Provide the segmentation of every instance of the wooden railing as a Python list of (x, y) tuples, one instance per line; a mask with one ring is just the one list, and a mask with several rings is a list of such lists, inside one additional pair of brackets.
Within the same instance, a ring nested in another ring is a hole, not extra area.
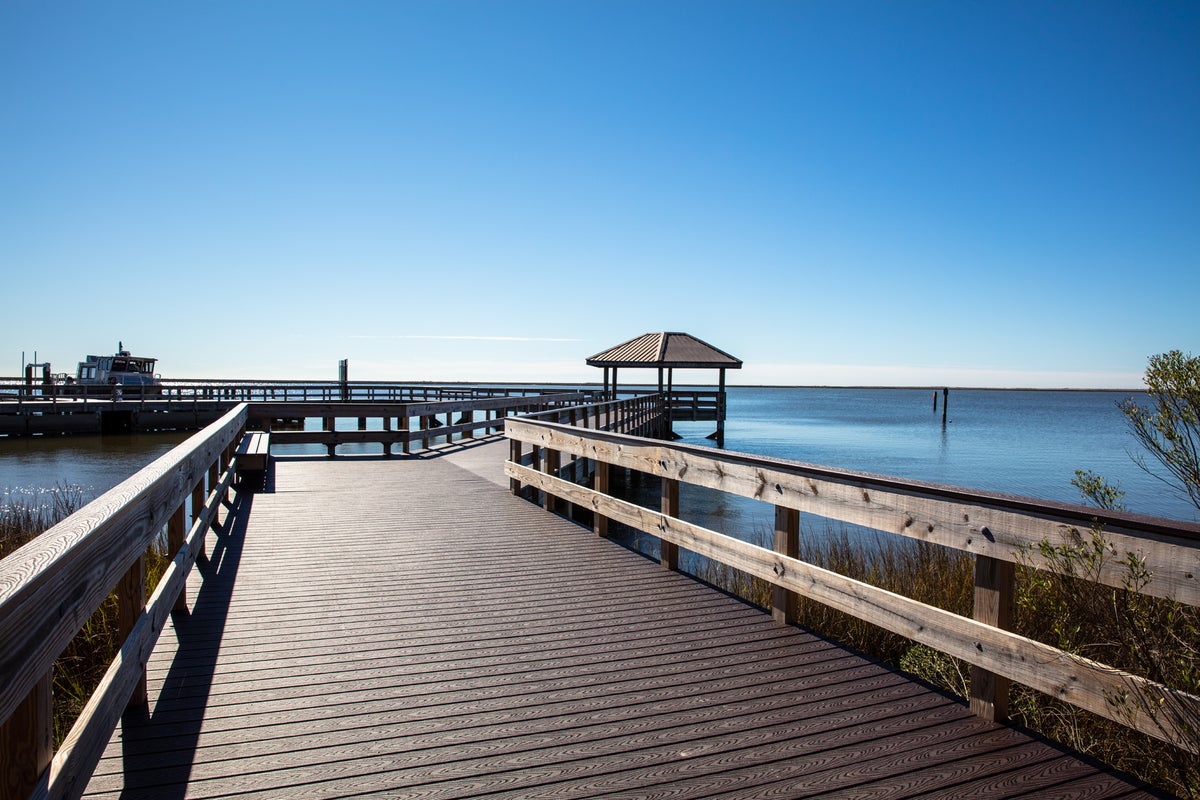
[(209, 401), (240, 402), (323, 402), (344, 401), (367, 402), (421, 402), (477, 398), (534, 396), (542, 394), (585, 391), (566, 387), (510, 386), (488, 387), (387, 382), (281, 381), (166, 380), (150, 386), (123, 385), (119, 386), (27, 383), (20, 379), (0, 378), (0, 403), (48, 403), (52, 405), (69, 402), (76, 405), (91, 400), (110, 402), (115, 399), (129, 403), (192, 403)]
[[(186, 577), (202, 548), (205, 534), (216, 521), (233, 479), (232, 454), (249, 418), (244, 403), (0, 562), (0, 756), (0, 791), (3, 797), (71, 797), (80, 794), (125, 708), (147, 704), (144, 666), (170, 612), (183, 606)], [(119, 597), (122, 647), (58, 752), (54, 754), (50, 682), (53, 663), (113, 591)], [(145, 597), (145, 555), (165, 528), (169, 564), (148, 602)]]
[[(592, 510), (598, 535), (612, 519), (660, 538), (663, 566), (677, 568), (679, 547), (749, 573), (775, 585), (772, 613), (781, 622), (795, 622), (796, 596), (800, 594), (972, 664), (971, 709), (980, 716), (997, 720), (1006, 717), (1009, 681), (1015, 681), (1193, 752), (1199, 752), (1200, 698), (1032, 640), (1009, 631), (1017, 563), (1049, 569), (1038, 545), (1073, 546), (1098, 523), (1116, 554), (1101, 567), (1096, 580), (1107, 586), (1126, 588), (1125, 554), (1140, 560), (1153, 577), (1139, 592), (1200, 606), (1200, 525), (973, 491), (657, 441), (541, 420), (511, 420), (506, 427), (512, 455), (505, 468), (514, 494), (529, 486), (550, 498)], [(966, 551), (976, 558), (974, 618), (962, 617), (797, 559), (800, 512)], [(760, 547), (680, 519), (679, 486), (682, 482), (772, 503), (775, 508), (775, 550)], [(661, 477), (661, 512), (610, 496), (606, 481), (610, 464)], [(554, 473), (562, 454), (594, 460), (593, 488), (579, 485)], [(524, 444), (541, 455), (523, 464)]]
[[(323, 444), (332, 457), (338, 445), (372, 443), (382, 445), (384, 455), (392, 455), (394, 445), (400, 445), (404, 453), (409, 453), (413, 442), (418, 442), (427, 449), (434, 438), (470, 437), (481, 431), (485, 434), (501, 430), (510, 416), (575, 406), (593, 399), (593, 392), (554, 393), (489, 397), (483, 396), (466, 399), (408, 403), (314, 402), (256, 402), (251, 404), (249, 412), (252, 427), (271, 431), (273, 421), (279, 419), (322, 419), (322, 430), (278, 430), (272, 432), (272, 444)], [(355, 429), (337, 429), (337, 419), (356, 420)], [(367, 423), (372, 419), (381, 421), (381, 428), (372, 428)]]
[[(615, 400), (588, 404), (529, 415), (525, 420), (546, 422), (603, 432), (615, 432), (634, 436), (662, 438), (670, 431), (664, 395), (646, 393)], [(523, 452), (522, 440), (511, 436), (509, 463), (521, 465), (575, 484), (582, 477), (595, 475), (599, 491), (607, 491), (609, 474), (606, 466), (588, 458), (586, 453), (566, 453), (567, 459), (564, 464), (562, 451), (533, 446), (528, 453)], [(540, 502), (546, 510), (572, 515), (572, 504), (549, 492), (541, 492), (539, 501), (537, 487), (531, 487), (529, 499)], [(595, 529), (600, 536), (607, 534), (607, 519), (597, 516)], [(513, 494), (522, 494), (522, 483), (510, 475), (510, 489)]]
[(725, 399), (722, 393), (710, 390), (688, 390), (672, 389), (667, 396), (671, 418), (675, 421), (712, 421), (725, 419), (726, 411), (724, 405)]

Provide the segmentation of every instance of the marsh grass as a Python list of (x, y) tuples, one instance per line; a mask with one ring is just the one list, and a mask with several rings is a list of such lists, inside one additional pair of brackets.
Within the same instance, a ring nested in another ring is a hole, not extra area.
[[(1112, 589), (1089, 581), (1105, 558), (1115, 557), (1098, 530), (1090, 541), (1085, 533), (1076, 547), (1040, 548), (1052, 567), (1048, 571), (1031, 568), (1027, 557), (1017, 567), (1015, 631), (1022, 635), (1195, 694), (1200, 694), (1200, 609), (1131, 592), (1150, 578), (1135, 563), (1127, 564), (1127, 589)], [(974, 561), (971, 555), (937, 545), (830, 526), (801, 531), (800, 559), (856, 579), (969, 618), (972, 614)], [(1009, 712), (1015, 722), (1178, 795), (1195, 799), (1200, 793), (1200, 769), (1194, 756), (1183, 750), (1014, 683)], [(801, 625), (913, 674), (946, 691), (964, 698), (969, 694), (970, 668), (969, 664), (801, 596), (798, 615)], [(772, 588), (768, 582), (698, 557), (688, 563), (695, 576), (761, 607), (769, 607)], [(760, 530), (754, 543), (770, 548), (773, 533)], [(1179, 732), (1197, 742), (1197, 730)]]
[[(117, 595), (110, 594), (57, 659), (52, 671), (55, 743), (61, 744), (119, 650)], [(83, 506), (84, 493), (81, 487), (61, 485), (48, 490), (0, 490), (0, 558), (7, 556)], [(161, 535), (147, 555), (147, 596), (166, 569), (165, 541)]]

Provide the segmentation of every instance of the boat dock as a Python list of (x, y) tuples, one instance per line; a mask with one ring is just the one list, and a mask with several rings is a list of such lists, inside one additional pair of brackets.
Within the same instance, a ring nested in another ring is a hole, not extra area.
[[(1102, 713), (1105, 694), (1129, 678), (1004, 631), (1005, 581), (976, 571), (981, 604), (971, 620), (849, 584), (790, 556), (799, 511), (821, 498), (824, 514), (974, 547), (981, 564), (992, 566), (1018, 538), (1038, 537), (1096, 509), (1026, 503), (744, 456), (645, 438), (665, 411), (653, 397), (619, 402), (562, 402), (520, 416), (448, 411), (443, 440), (392, 452), (396, 437), (413, 443), (432, 429), (322, 432), (333, 446), (371, 434), (392, 454), (273, 457), (266, 473), (238, 476), (237, 448), (272, 412), (245, 403), (0, 566), (0, 694), (6, 766), (27, 778), (3, 796), (158, 798), (390, 796), (395, 797), (1157, 797), (1114, 771), (1004, 722), (1008, 680), (1018, 680)], [(970, 705), (816, 634), (794, 619), (794, 592), (805, 592), (973, 662), (978, 671)], [(69, 737), (55, 753), (44, 747), (44, 677), (57, 652), (114, 586), (133, 608), (125, 647)], [(759, 497), (777, 506), (777, 549), (761, 549), (690, 525), (677, 505), (680, 480)], [(1157, 577), (1145, 590), (1197, 602), (1192, 569), (1200, 552), (1200, 527), (1115, 515), (1108, 520), (1123, 547), (1139, 536)], [(678, 571), (680, 547), (775, 581), (774, 608), (763, 611)], [(607, 494), (609, 471), (631, 467), (662, 479), (662, 508), (650, 510)], [(164, 527), (177, 559), (148, 598), (135, 584), (139, 554)], [(625, 549), (604, 536), (616, 522), (638, 525), (663, 539), (660, 563)], [(1198, 699), (1137, 679), (1134, 684), (1169, 714), (1196, 714)], [(965, 507), (986, 534), (966, 542)], [(1126, 716), (1144, 731), (1153, 725), (1135, 712)], [(429, 418), (408, 405), (404, 419)]]

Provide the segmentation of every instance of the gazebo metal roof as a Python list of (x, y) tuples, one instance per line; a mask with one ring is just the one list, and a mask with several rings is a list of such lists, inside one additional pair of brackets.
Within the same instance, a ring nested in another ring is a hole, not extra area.
[(621, 368), (654, 368), (741, 369), (742, 361), (687, 333), (675, 332), (658, 332), (645, 334), (591, 356), (585, 361), (589, 366)]

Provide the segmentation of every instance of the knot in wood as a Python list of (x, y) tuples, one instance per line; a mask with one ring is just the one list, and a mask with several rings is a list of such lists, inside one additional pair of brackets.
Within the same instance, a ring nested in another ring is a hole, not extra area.
[(785, 576), (786, 569), (784, 565), (780, 562), (775, 562), (773, 566), (773, 570), (775, 574), (779, 577)]

